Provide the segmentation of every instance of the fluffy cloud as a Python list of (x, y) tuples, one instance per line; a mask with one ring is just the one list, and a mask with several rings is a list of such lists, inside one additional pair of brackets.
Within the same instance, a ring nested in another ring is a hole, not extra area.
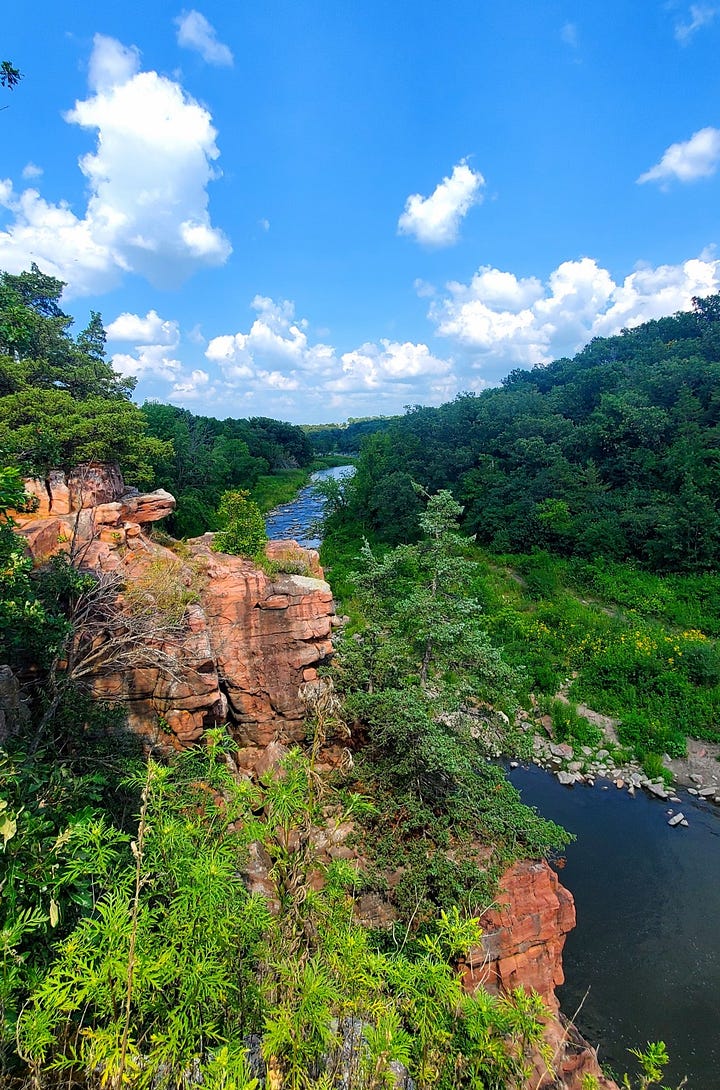
[(513, 274), (489, 267), (480, 268), (469, 284), (448, 283), (446, 296), (434, 300), (429, 311), (438, 333), (456, 343), (472, 366), (486, 368), (492, 379), (500, 379), (510, 366), (543, 364), (576, 351), (595, 336), (608, 336), (650, 320), (690, 307), (692, 297), (720, 291), (720, 262), (707, 255), (675, 265), (638, 268), (617, 284), (608, 271), (589, 258), (565, 262), (552, 272), (545, 285), (535, 277), (518, 278)]
[(22, 171), (22, 177), (26, 180), (33, 180), (42, 176), (44, 172), (42, 168), (31, 161), (25, 165)]
[(654, 181), (665, 183), (675, 179), (685, 183), (714, 174), (720, 162), (720, 129), (707, 127), (695, 132), (688, 141), (676, 143), (669, 146), (658, 163), (637, 179), (638, 184)]
[(111, 341), (146, 343), (154, 343), (166, 345), (177, 345), (179, 341), (179, 327), (176, 321), (162, 319), (155, 310), (150, 310), (144, 318), (132, 313), (125, 312), (120, 315), (106, 327), (106, 333)]
[(227, 397), (244, 397), (267, 403), (276, 395), (281, 398), (276, 404), (292, 410), (297, 419), (300, 390), (309, 416), (326, 417), (329, 410), (340, 406), (345, 412), (377, 412), (379, 405), (387, 406), (389, 411), (397, 411), (409, 400), (440, 401), (455, 392), (456, 386), (450, 362), (434, 356), (427, 345), (383, 340), (378, 344), (368, 343), (342, 354), (330, 345), (309, 340), (307, 320), (296, 321), (293, 303), (257, 296), (252, 303), (257, 315), (248, 331), (217, 336), (207, 344), (206, 359), (220, 369)]
[(457, 239), (461, 222), (471, 207), (483, 201), (481, 191), (485, 184), (482, 174), (471, 169), (464, 159), (453, 168), (452, 174), (440, 183), (429, 197), (424, 198), (419, 194), (413, 194), (406, 199), (405, 210), (398, 220), (398, 233), (411, 236), (421, 243), (434, 246), (445, 246), (454, 243)]
[[(292, 388), (287, 383), (296, 383), (301, 372), (311, 372), (317, 375), (324, 375), (334, 357), (334, 349), (321, 343), (310, 346), (306, 331), (307, 321), (295, 321), (293, 304), (288, 301), (275, 302), (268, 298), (256, 295), (251, 305), (258, 315), (248, 332), (223, 335), (211, 339), (205, 353), (208, 360), (219, 365), (226, 379), (231, 382), (251, 379), (279, 388)], [(285, 376), (281, 384), (280, 375)]]
[(137, 273), (158, 286), (175, 286), (199, 266), (223, 264), (232, 250), (225, 235), (210, 223), (207, 188), (219, 154), (210, 113), (189, 96), (179, 84), (152, 71), (141, 71), (138, 50), (97, 34), (89, 66), (90, 96), (65, 114), (65, 120), (97, 134), (96, 150), (81, 157), (78, 163), (88, 182), (90, 194), (84, 216), (78, 217), (66, 202), (47, 203), (36, 189), (5, 192), (4, 206), (14, 215), (11, 223), (0, 234), (0, 267), (18, 272), (35, 259), (45, 271), (68, 281), (68, 296), (98, 293), (113, 287), (127, 271)]
[(182, 47), (194, 50), (199, 53), (207, 63), (219, 66), (231, 66), (234, 60), (233, 55), (229, 47), (218, 40), (216, 30), (203, 15), (194, 9), (180, 15), (175, 20), (178, 29), (177, 34), (178, 44)]
[(182, 402), (199, 398), (204, 398), (215, 393), (215, 389), (209, 390), (208, 386), (210, 379), (208, 372), (201, 369), (193, 369), (190, 376), (180, 381), (175, 382), (168, 396), (169, 400)]
[(390, 385), (396, 385), (410, 392), (415, 386), (415, 379), (432, 380), (444, 379), (451, 374), (451, 363), (433, 356), (427, 345), (409, 342), (401, 343), (382, 339), (380, 344), (367, 343), (355, 350), (343, 354), (340, 358), (338, 375), (325, 384), (326, 389), (333, 393), (353, 393), (383, 390)]
[(719, 9), (706, 4), (691, 4), (689, 11), (689, 17), (687, 22), (678, 22), (675, 26), (675, 38), (681, 45), (687, 45), (698, 30), (712, 23)]
[(157, 378), (178, 382), (183, 379), (183, 364), (176, 356), (180, 343), (180, 330), (178, 321), (163, 319), (152, 309), (145, 317), (127, 312), (122, 313), (105, 328), (109, 342), (134, 342), (134, 347), (129, 351), (112, 353), (111, 360), (113, 367), (124, 375), (136, 377), (140, 379)]

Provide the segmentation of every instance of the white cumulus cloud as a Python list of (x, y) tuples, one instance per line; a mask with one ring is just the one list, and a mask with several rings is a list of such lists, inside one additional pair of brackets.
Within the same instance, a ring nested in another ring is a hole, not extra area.
[(672, 144), (667, 148), (659, 162), (637, 178), (638, 185), (653, 181), (664, 183), (674, 180), (688, 182), (713, 175), (720, 163), (720, 128), (706, 127), (693, 134), (689, 140)]
[(127, 312), (123, 312), (106, 327), (106, 331), (109, 341), (144, 343), (154, 343), (168, 345), (176, 345), (179, 340), (179, 327), (177, 321), (162, 319), (155, 310), (150, 310), (145, 317)]
[(162, 319), (155, 310), (150, 310), (145, 317), (124, 311), (105, 328), (109, 342), (134, 342), (132, 350), (112, 353), (111, 361), (114, 368), (125, 375), (140, 378), (160, 378), (172, 381), (180, 381), (183, 371), (183, 365), (177, 354), (180, 343), (180, 329), (178, 321)]
[(88, 182), (89, 198), (83, 215), (76, 215), (67, 202), (47, 203), (34, 188), (6, 195), (5, 205), (13, 214), (12, 220), (0, 234), (0, 266), (18, 272), (33, 260), (68, 283), (67, 297), (101, 292), (115, 286), (125, 273), (133, 272), (162, 287), (177, 285), (200, 266), (222, 264), (232, 251), (226, 236), (210, 222), (207, 186), (215, 175), (213, 164), (219, 155), (211, 114), (173, 81), (153, 71), (141, 71), (139, 52), (103, 35), (96, 35), (89, 68), (90, 95), (65, 114), (66, 121), (96, 134), (96, 149), (80, 158), (79, 165)]
[(211, 396), (216, 391), (207, 389), (211, 378), (206, 370), (194, 369), (187, 377), (180, 381), (175, 382), (168, 396), (170, 401), (177, 401), (192, 400)]
[(472, 206), (481, 202), (485, 180), (482, 174), (471, 169), (464, 159), (453, 168), (452, 174), (444, 179), (427, 199), (416, 193), (407, 198), (404, 211), (398, 220), (398, 233), (411, 236), (421, 243), (433, 246), (447, 246), (457, 241), (461, 222)]
[(25, 166), (22, 171), (22, 177), (26, 180), (33, 180), (42, 176), (44, 172), (43, 168), (30, 161)]
[(399, 411), (408, 401), (431, 400), (437, 403), (452, 395), (456, 388), (451, 363), (434, 355), (427, 345), (383, 339), (378, 343), (366, 343), (353, 350), (341, 352), (331, 345), (310, 339), (308, 321), (296, 319), (294, 305), (288, 301), (277, 301), (257, 295), (252, 304), (257, 314), (248, 331), (220, 335), (209, 341), (205, 355), (210, 364), (218, 366), (225, 386), (225, 399), (252, 398), (255, 404), (265, 403), (268, 412), (273, 405), (298, 417), (298, 405), (305, 405), (307, 414), (319, 419), (327, 418), (328, 411), (340, 406), (347, 414), (377, 412), (379, 405), (388, 411)]
[(511, 366), (533, 366), (576, 352), (595, 336), (608, 336), (646, 321), (690, 308), (692, 297), (720, 291), (720, 262), (708, 254), (676, 265), (637, 268), (617, 284), (609, 272), (591, 258), (564, 262), (553, 271), (545, 284), (535, 277), (519, 278), (513, 274), (489, 267), (481, 267), (468, 284), (448, 283), (446, 296), (434, 300), (429, 313), (439, 335), (454, 341), (471, 367), (483, 367), (494, 380), (501, 378)]
[(175, 19), (177, 30), (177, 41), (180, 46), (198, 52), (206, 62), (218, 66), (231, 66), (234, 60), (233, 55), (229, 47), (218, 39), (216, 30), (202, 14), (195, 10), (183, 13)]

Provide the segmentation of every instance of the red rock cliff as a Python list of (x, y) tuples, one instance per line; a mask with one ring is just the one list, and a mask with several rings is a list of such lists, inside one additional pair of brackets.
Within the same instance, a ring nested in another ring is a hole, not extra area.
[(576, 918), (573, 897), (546, 862), (523, 861), (513, 865), (502, 877), (496, 899), (496, 906), (485, 912), (479, 920), (483, 929), (482, 944), (468, 953), (464, 984), (471, 992), (481, 985), (493, 993), (508, 992), (519, 986), (537, 991), (551, 1012), (545, 1031), (545, 1040), (551, 1051), (554, 1074), (550, 1073), (539, 1054), (535, 1059), (533, 1072), (526, 1085), (528, 1090), (548, 1090), (562, 1087), (568, 1090), (581, 1090), (584, 1076), (595, 1075), (602, 1090), (617, 1090), (616, 1084), (602, 1075), (596, 1052), (560, 1013), (554, 987), (563, 983), (562, 953), (566, 935), (575, 926)]
[(154, 744), (176, 748), (196, 742), (206, 728), (228, 721), (240, 745), (249, 748), (244, 761), (249, 767), (262, 748), (274, 740), (286, 742), (302, 738), (304, 711), (298, 692), (302, 684), (317, 677), (315, 667), (333, 651), (330, 636), (335, 621), (332, 595), (315, 553), (292, 547), (294, 557), (302, 556), (314, 577), (293, 575), (270, 577), (243, 559), (211, 551), (211, 534), (192, 542), (184, 560), (146, 537), (146, 525), (167, 516), (175, 507), (175, 499), (162, 489), (145, 495), (126, 488), (116, 467), (85, 466), (68, 477), (56, 470), (45, 480), (28, 480), (26, 488), (38, 498), (35, 512), (16, 516), (29, 552), (37, 562), (72, 549), (82, 565), (102, 573), (113, 572), (130, 585), (146, 578), (153, 565), (163, 567), (180, 584), (197, 587), (197, 600), (188, 605), (182, 630), (159, 644), (166, 665), (163, 669), (148, 663), (120, 670), (104, 669), (91, 683), (96, 696), (127, 705), (129, 726)]

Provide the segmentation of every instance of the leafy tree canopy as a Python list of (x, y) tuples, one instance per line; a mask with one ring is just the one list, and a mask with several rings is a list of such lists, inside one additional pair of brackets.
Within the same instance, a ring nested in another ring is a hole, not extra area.
[(464, 528), (498, 552), (526, 552), (536, 547), (567, 555), (631, 558), (659, 570), (701, 570), (718, 566), (720, 555), (720, 295), (694, 300), (694, 310), (648, 323), (614, 337), (595, 339), (573, 359), (561, 359), (547, 366), (511, 372), (500, 387), (477, 395), (463, 394), (440, 408), (417, 408), (367, 439), (348, 496), (349, 513), (369, 532), (392, 544), (420, 532), (405, 483), (412, 478), (430, 491), (450, 488), (464, 506)]
[(88, 326), (75, 338), (71, 334), (72, 319), (59, 307), (64, 283), (44, 273), (33, 263), (30, 270), (19, 274), (0, 273), (0, 449), (11, 462), (25, 471), (43, 473), (55, 465), (67, 469), (85, 461), (119, 461), (129, 480), (144, 484), (152, 481), (155, 464), (171, 454), (169, 444), (147, 435), (145, 417), (130, 399), (136, 381), (116, 373), (105, 358), (105, 333), (99, 313), (92, 312)]

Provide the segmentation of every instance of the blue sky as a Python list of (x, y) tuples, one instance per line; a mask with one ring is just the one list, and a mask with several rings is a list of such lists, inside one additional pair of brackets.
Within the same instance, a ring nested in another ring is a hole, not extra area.
[(508, 371), (572, 353), (591, 339), (688, 306), (692, 296), (720, 291), (720, 2), (528, 2), (289, 0), (192, 6), (153, 2), (51, 4), (21, 0), (4, 14), (1, 53), (25, 74), (18, 89), (0, 91), (0, 268), (19, 271), (33, 261), (67, 282), (66, 305), (82, 329), (91, 308), (102, 312), (116, 368), (138, 376), (137, 400), (152, 396), (213, 416), (270, 415), (298, 422), (332, 421), (446, 401), (457, 392), (496, 384)]

